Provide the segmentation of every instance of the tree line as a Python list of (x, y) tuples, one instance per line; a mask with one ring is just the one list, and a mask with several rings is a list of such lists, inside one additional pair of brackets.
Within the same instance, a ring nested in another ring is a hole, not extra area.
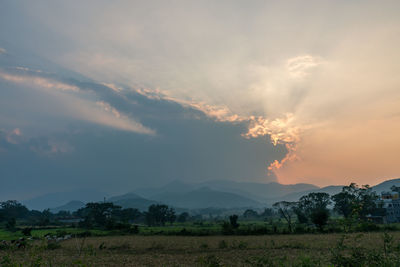
[(385, 210), (377, 201), (378, 197), (375, 192), (372, 191), (372, 188), (367, 185), (360, 187), (353, 183), (348, 186), (344, 186), (340, 192), (332, 196), (326, 193), (321, 192), (313, 193), (303, 196), (297, 202), (281, 201), (274, 204), (273, 206), (279, 214), (287, 223), (289, 232), (292, 232), (294, 222), (302, 224), (314, 224), (320, 231), (326, 225), (331, 214), (329, 207), (333, 205), (332, 210), (344, 218), (345, 226), (349, 227), (357, 221), (364, 221), (371, 217), (368, 216), (385, 216)]
[[(87, 203), (86, 206), (72, 213), (67, 211), (60, 211), (54, 214), (48, 209), (43, 211), (29, 210), (22, 204), (14, 200), (4, 201), (0, 203), (0, 223), (7, 229), (12, 231), (16, 229), (17, 219), (23, 225), (39, 226), (60, 225), (73, 222), (79, 227), (90, 229), (95, 228), (137, 231), (136, 227), (132, 229), (132, 224), (146, 224), (150, 226), (163, 226), (177, 222), (182, 223), (195, 218), (184, 212), (177, 214), (174, 208), (161, 204), (156, 204), (149, 206), (147, 212), (132, 208), (123, 208), (112, 203), (104, 202)], [(242, 220), (264, 220), (278, 216), (286, 222), (288, 231), (293, 232), (294, 225), (313, 225), (318, 229), (322, 231), (333, 213), (343, 216), (344, 226), (350, 228), (352, 224), (369, 219), (371, 215), (385, 216), (385, 210), (379, 204), (378, 197), (368, 185), (360, 187), (352, 183), (348, 186), (344, 186), (340, 192), (332, 196), (326, 193), (318, 192), (310, 193), (301, 197), (297, 202), (281, 201), (276, 203), (270, 208), (266, 208), (260, 214), (251, 209), (246, 210), (240, 218)], [(229, 232), (239, 227), (237, 214), (229, 217), (229, 221), (222, 224), (223, 229)], [(392, 187), (393, 191), (400, 191), (399, 187)]]

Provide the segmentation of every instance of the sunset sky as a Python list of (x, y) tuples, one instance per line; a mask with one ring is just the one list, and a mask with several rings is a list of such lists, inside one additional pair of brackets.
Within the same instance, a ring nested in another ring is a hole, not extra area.
[(347, 184), (351, 182), (374, 185), (387, 179), (400, 178), (400, 1), (176, 1), (57, 1), (52, 0), (22, 1), (5, 0), (0, 2), (0, 195), (4, 198), (27, 198), (41, 193), (92, 187), (110, 193), (131, 191), (134, 187), (166, 183), (176, 179), (191, 182), (218, 179), (241, 181), (293, 183), (311, 183), (319, 186)]

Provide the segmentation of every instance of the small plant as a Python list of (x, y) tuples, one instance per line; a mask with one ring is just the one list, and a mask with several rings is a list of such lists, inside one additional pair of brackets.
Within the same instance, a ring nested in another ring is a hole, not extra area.
[(102, 250), (106, 248), (105, 242), (103, 242), (99, 245), (98, 249), (99, 247), (99, 250)]

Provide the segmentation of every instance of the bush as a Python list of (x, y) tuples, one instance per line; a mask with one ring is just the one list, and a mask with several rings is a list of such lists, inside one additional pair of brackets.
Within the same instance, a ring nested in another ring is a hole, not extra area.
[(23, 229), (22, 228), (22, 232), (24, 236), (31, 236), (32, 227), (31, 229), (31, 227), (27, 227)]

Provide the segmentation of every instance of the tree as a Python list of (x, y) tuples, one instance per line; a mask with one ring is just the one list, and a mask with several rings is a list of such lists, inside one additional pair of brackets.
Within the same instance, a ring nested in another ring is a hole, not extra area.
[(234, 215), (229, 216), (230, 224), (233, 229), (237, 229), (239, 226), (239, 224), (237, 222), (238, 219), (238, 215), (234, 214)]
[(130, 208), (126, 208), (128, 209), (123, 209), (119, 212), (118, 216), (121, 221), (126, 223), (134, 221), (142, 216), (142, 214), (138, 209)]
[(289, 232), (292, 232), (292, 222), (294, 213), (294, 209), (296, 206), (296, 202), (280, 201), (281, 202), (276, 202), (273, 206), (277, 211), (280, 216), (284, 219), (285, 219), (288, 225), (288, 228)]
[(164, 226), (167, 221), (171, 221), (175, 213), (173, 209), (168, 207), (167, 205), (159, 204), (154, 204), (150, 206), (149, 206), (148, 210), (146, 213), (146, 221), (149, 226), (157, 225), (161, 225)]
[(87, 227), (89, 227), (93, 224), (101, 227), (110, 226), (110, 222), (118, 218), (118, 214), (119, 214), (121, 210), (121, 206), (117, 206), (112, 203), (87, 203), (85, 207), (80, 209), (74, 213), (85, 220), (83, 224)]
[(50, 223), (50, 221), (53, 215), (50, 211), (50, 209), (47, 209), (43, 210), (39, 218), (39, 220), (38, 225), (43, 226), (49, 225)]
[(395, 192), (400, 193), (400, 187), (393, 185), (390, 189)]
[(0, 202), (0, 208), (1, 206), (0, 213), (0, 217), (4, 220), (8, 220), (12, 218), (18, 219), (22, 219), (27, 217), (29, 214), (29, 210), (23, 205), (17, 201), (15, 200), (9, 200), (4, 202)]
[(264, 218), (275, 216), (274, 215), (274, 210), (271, 208), (265, 208), (263, 212), (259, 215)]
[(258, 213), (255, 211), (251, 209), (247, 209), (243, 214), (243, 217), (249, 219), (253, 219), (258, 217)]
[(312, 223), (318, 227), (320, 231), (322, 231), (324, 226), (326, 225), (329, 218), (329, 210), (327, 209), (315, 209), (310, 215)]
[(15, 218), (12, 218), (8, 219), (8, 220), (5, 226), (7, 230), (12, 231), (12, 232), (16, 231), (16, 227), (15, 229), (16, 224), (16, 220)]
[(360, 188), (356, 183), (352, 183), (348, 186), (344, 186), (341, 192), (331, 197), (335, 203), (334, 210), (341, 214), (346, 218), (353, 216), (357, 218), (364, 219), (369, 214), (373, 213), (376, 209), (376, 201), (378, 197), (369, 185), (364, 185)]
[(189, 213), (188, 212), (184, 212), (180, 214), (177, 219), (178, 222), (182, 223), (186, 222), (189, 216)]
[(172, 224), (175, 222), (176, 218), (175, 210), (173, 208), (169, 208), (167, 211), (166, 218), (169, 223)]
[(333, 200), (335, 204), (334, 206), (334, 210), (345, 217), (345, 218), (349, 218), (353, 213), (355, 197), (355, 195), (348, 193), (350, 192), (343, 191), (339, 193), (332, 196), (332, 200)]
[(309, 218), (313, 224), (317, 226), (321, 231), (327, 222), (329, 217), (329, 211), (327, 207), (331, 202), (329, 194), (321, 192), (316, 192), (318, 193), (313, 192), (301, 197), (295, 209), (296, 215), (302, 219), (300, 220), (305, 220), (305, 218)]

